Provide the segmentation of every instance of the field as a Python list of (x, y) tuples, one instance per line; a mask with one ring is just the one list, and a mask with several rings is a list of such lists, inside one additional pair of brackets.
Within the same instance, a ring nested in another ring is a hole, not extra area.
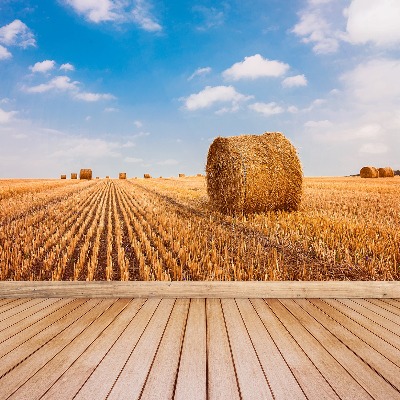
[(305, 178), (302, 204), (298, 212), (274, 212), (244, 216), (227, 216), (212, 210), (207, 198), (205, 177), (185, 177), (166, 179), (90, 180), (0, 180), (0, 280), (400, 280), (400, 178), (371, 179), (351, 178)]

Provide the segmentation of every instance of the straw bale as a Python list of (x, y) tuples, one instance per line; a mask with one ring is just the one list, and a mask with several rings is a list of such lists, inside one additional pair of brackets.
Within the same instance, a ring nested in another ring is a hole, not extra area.
[(292, 211), (297, 210), (301, 201), (303, 176), (301, 164), (295, 148), (281, 132), (267, 132), (261, 135), (243, 135), (223, 138), (219, 137), (214, 140), (209, 149), (206, 168), (207, 191), (212, 205), (221, 212), (230, 213), (247, 213), (279, 210)]
[(80, 179), (84, 179), (91, 180), (92, 178), (92, 170), (90, 169), (81, 169), (80, 172), (80, 176), (79, 174)]
[(106, 176), (106, 179), (109, 179), (109, 176)]
[(127, 177), (126, 178), (126, 173), (124, 172), (120, 172), (119, 175), (119, 179), (126, 179)]
[(380, 168), (378, 169), (379, 175), (379, 177), (394, 177), (394, 172), (392, 168), (390, 167), (383, 167), (385, 168)]
[(145, 173), (144, 176), (144, 178), (149, 179), (151, 178), (151, 175), (147, 173)]
[(66, 179), (66, 175), (61, 175), (61, 179)]
[(71, 173), (71, 179), (77, 179), (77, 173)]
[(186, 176), (185, 175), (184, 173), (179, 173), (179, 177), (181, 178)]
[(360, 169), (360, 177), (363, 178), (378, 178), (379, 174), (379, 172), (377, 168), (370, 166), (366, 166)]

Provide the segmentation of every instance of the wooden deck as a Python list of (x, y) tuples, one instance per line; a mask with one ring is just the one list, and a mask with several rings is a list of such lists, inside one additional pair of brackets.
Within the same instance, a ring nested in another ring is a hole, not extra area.
[(16, 286), (1, 283), (0, 289), (0, 399), (173, 399), (339, 399), (400, 399), (400, 298), (385, 298), (386, 289), (376, 298), (357, 298), (350, 295), (334, 298), (311, 296), (300, 298), (258, 298), (249, 295), (231, 296), (186, 298), (169, 296), (157, 297), (157, 290), (150, 296), (114, 297), (55, 297), (35, 296), (18, 298), (16, 291), (6, 289)]

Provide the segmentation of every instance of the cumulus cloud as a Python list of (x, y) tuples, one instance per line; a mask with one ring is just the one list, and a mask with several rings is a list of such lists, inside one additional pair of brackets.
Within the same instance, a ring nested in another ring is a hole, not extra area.
[(10, 23), (10, 24), (0, 27), (0, 43), (9, 46), (18, 46), (24, 48), (32, 46), (36, 46), (36, 42), (33, 34), (29, 28), (23, 22), (17, 19)]
[(212, 69), (210, 68), (212, 67), (205, 67), (201, 68), (198, 68), (188, 79), (189, 81), (198, 76), (204, 75), (210, 73)]
[(255, 79), (265, 77), (278, 77), (284, 75), (289, 68), (288, 64), (275, 60), (270, 60), (263, 58), (259, 53), (253, 56), (245, 57), (243, 61), (236, 63), (222, 73), (223, 77), (227, 80), (233, 80), (235, 81), (243, 79)]
[(341, 79), (344, 83), (347, 89), (347, 93), (357, 100), (362, 103), (375, 103), (379, 104), (388, 103), (393, 103), (393, 101), (400, 101), (400, 60), (392, 59), (374, 59), (360, 64), (350, 71), (342, 75)]
[(285, 78), (282, 82), (282, 86), (287, 88), (296, 87), (307, 86), (307, 80), (304, 74), (300, 75), (298, 75)]
[(194, 111), (198, 109), (202, 109), (210, 107), (217, 103), (224, 103), (228, 102), (234, 105), (242, 101), (245, 101), (253, 97), (251, 96), (247, 96), (240, 93), (232, 86), (216, 86), (214, 87), (208, 86), (198, 93), (192, 94), (185, 99), (185, 108), (190, 111)]
[(45, 73), (55, 68), (55, 61), (53, 60), (43, 60), (45, 61), (35, 63), (33, 66), (29, 67), (34, 74), (36, 72)]
[(122, 23), (133, 22), (140, 26), (142, 29), (152, 32), (163, 30), (161, 26), (156, 20), (151, 13), (149, 3), (143, 0), (135, 0), (133, 6), (131, 1), (113, 0), (64, 0), (66, 4), (72, 7), (74, 11), (90, 22), (97, 23), (111, 21), (117, 23)]
[(66, 91), (74, 91), (79, 90), (78, 87), (79, 82), (75, 81), (71, 81), (71, 79), (67, 76), (59, 76), (52, 78), (49, 82), (30, 87), (24, 87), (25, 91), (31, 93), (42, 93), (53, 90)]
[(106, 93), (100, 93), (82, 92), (78, 92), (80, 93), (76, 93), (74, 97), (77, 99), (89, 102), (95, 102), (101, 100), (111, 100), (116, 98), (112, 94)]
[(68, 63), (65, 63), (61, 65), (59, 69), (65, 71), (65, 72), (70, 71), (74, 71), (75, 69), (75, 68), (72, 64)]
[(16, 111), (8, 111), (8, 112), (0, 108), (0, 124), (4, 124), (8, 123), (12, 121), (14, 117), (17, 113)]
[(8, 59), (12, 57), (12, 55), (8, 50), (8, 49), (1, 45), (0, 46), (0, 60), (3, 60)]
[(370, 42), (378, 46), (392, 46), (400, 43), (400, 2), (396, 0), (383, 0), (375, 1), (353, 0), (347, 10), (347, 39), (354, 44), (363, 44)]
[(284, 112), (284, 109), (278, 105), (276, 104), (278, 103), (272, 102), (268, 103), (256, 102), (257, 103), (250, 104), (248, 107), (253, 110), (266, 116), (269, 116), (282, 113)]

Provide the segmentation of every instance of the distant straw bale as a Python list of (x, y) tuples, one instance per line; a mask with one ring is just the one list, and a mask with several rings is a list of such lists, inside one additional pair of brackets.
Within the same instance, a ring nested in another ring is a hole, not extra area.
[(179, 177), (181, 178), (186, 176), (185, 175), (184, 173), (179, 173)]
[(97, 175), (96, 179), (100, 179)]
[(120, 172), (119, 175), (119, 179), (126, 179), (127, 177), (125, 172)]
[(195, 176), (200, 177), (204, 176), (200, 173), (199, 173)]
[(90, 169), (81, 169), (80, 172), (80, 176), (79, 174), (80, 179), (84, 179), (91, 180), (92, 178), (92, 170)]
[(109, 176), (106, 176), (106, 179), (109, 179)]
[(71, 173), (71, 179), (77, 179), (77, 173)]
[(66, 175), (61, 175), (61, 179), (66, 179)]
[(381, 178), (388, 177), (394, 177), (394, 172), (392, 168), (390, 167), (383, 167), (385, 168), (380, 168), (378, 169), (379, 175), (379, 177), (383, 177)]
[(379, 172), (377, 168), (370, 166), (366, 166), (360, 169), (360, 177), (363, 178), (378, 178), (379, 174)]
[(301, 200), (303, 175), (300, 161), (295, 148), (281, 132), (267, 132), (261, 135), (243, 135), (224, 138), (220, 136), (214, 140), (209, 149), (207, 158), (206, 173), (207, 191), (212, 205), (221, 212), (230, 213), (241, 212), (246, 213), (278, 210), (293, 211), (298, 209)]
[(147, 173), (145, 173), (144, 176), (145, 179), (150, 179), (151, 177), (151, 175)]

